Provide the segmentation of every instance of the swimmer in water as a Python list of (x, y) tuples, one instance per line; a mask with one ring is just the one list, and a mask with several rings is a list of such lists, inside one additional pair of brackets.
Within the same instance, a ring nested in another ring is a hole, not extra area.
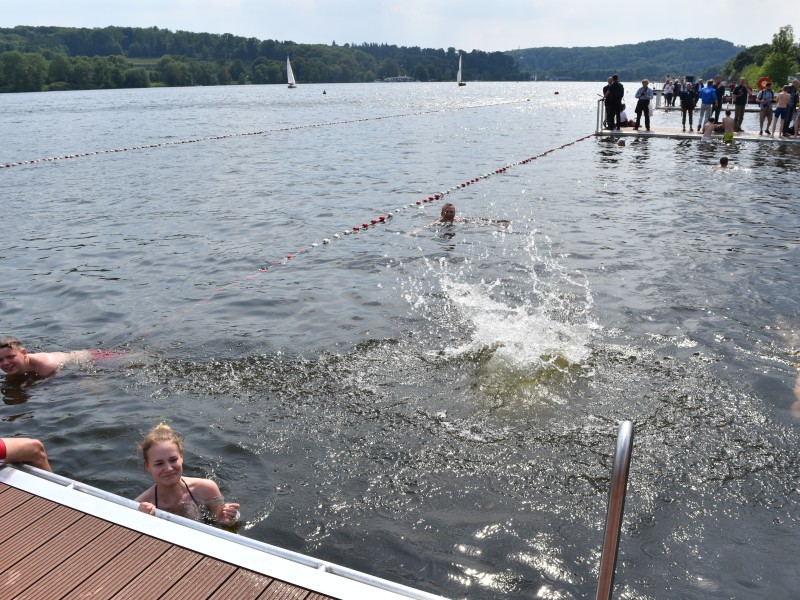
[(456, 211), (455, 206), (451, 203), (447, 203), (442, 206), (439, 220), (434, 221), (434, 224), (438, 224), (460, 222), (464, 222), (464, 219), (460, 218), (456, 218)]
[(719, 167), (722, 168), (727, 168), (729, 163), (729, 160), (727, 156), (723, 156), (720, 158)]
[(144, 466), (154, 479), (155, 484), (135, 499), (139, 504), (138, 510), (154, 516), (159, 509), (208, 524), (230, 527), (237, 525), (240, 516), (238, 503), (225, 503), (217, 484), (210, 479), (183, 477), (183, 439), (168, 425), (161, 423), (150, 431), (140, 445), (144, 461)]
[(15, 376), (27, 374), (33, 374), (43, 377), (48, 377), (56, 373), (59, 369), (68, 364), (89, 363), (95, 358), (92, 350), (82, 350), (67, 352), (50, 352), (28, 353), (20, 340), (12, 336), (0, 337), (0, 369), (9, 376)]
[(451, 203), (447, 203), (442, 206), (440, 218), (434, 221), (433, 225), (440, 224), (446, 224), (458, 222), (487, 222), (501, 225), (506, 227), (511, 223), (507, 220), (499, 220), (479, 218), (470, 220), (456, 217), (456, 211), (455, 206)]

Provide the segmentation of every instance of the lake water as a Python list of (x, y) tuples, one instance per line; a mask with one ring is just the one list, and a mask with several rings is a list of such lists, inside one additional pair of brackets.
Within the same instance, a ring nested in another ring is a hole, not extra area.
[[(632, 138), (624, 148), (593, 133), (599, 83), (387, 84), (217, 87), (0, 95), (1, 164), (60, 157), (1, 169), (4, 240), (0, 275), (2, 332), (19, 336), (31, 351), (95, 347), (124, 350), (128, 356), (22, 387), (5, 384), (1, 434), (42, 438), (58, 473), (131, 498), (151, 484), (135, 448), (144, 433), (162, 419), (186, 435), (186, 474), (215, 478), (228, 499), (242, 503), (243, 535), (456, 599), (586, 598), (594, 595), (618, 421), (635, 421), (635, 443), (616, 580), (619, 598), (795, 598), (798, 578), (798, 424), (789, 414), (800, 351), (800, 212), (796, 183), (800, 146)], [(451, 201), (469, 222), (431, 228), (444, 201)], [(679, 124), (679, 114), (655, 113), (653, 124)], [(731, 169), (714, 168), (723, 153), (731, 157)]]

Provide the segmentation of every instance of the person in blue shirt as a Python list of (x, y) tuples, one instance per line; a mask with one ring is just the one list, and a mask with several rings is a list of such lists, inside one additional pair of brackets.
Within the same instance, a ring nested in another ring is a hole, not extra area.
[(650, 117), (649, 106), (650, 102), (653, 98), (653, 92), (649, 85), (649, 80), (646, 79), (642, 81), (642, 85), (635, 94), (635, 98), (638, 100), (635, 110), (637, 116), (635, 127), (636, 131), (640, 128), (640, 124), (642, 113), (644, 113), (646, 130), (650, 132)]
[(698, 132), (702, 131), (704, 124), (712, 117), (714, 108), (717, 102), (717, 92), (713, 80), (708, 80), (707, 85), (700, 90), (700, 98), (701, 104), (698, 125)]

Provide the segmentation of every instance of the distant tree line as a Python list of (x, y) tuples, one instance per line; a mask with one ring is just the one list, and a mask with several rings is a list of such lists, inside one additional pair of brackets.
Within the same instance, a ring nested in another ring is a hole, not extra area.
[[(304, 83), (336, 83), (363, 82), (403, 75), (422, 81), (455, 81), (458, 51), (454, 48), (428, 49), (380, 44), (343, 45), (299, 44), (289, 41), (262, 40), (225, 34), (194, 33), (156, 28), (107, 27), (103, 28), (32, 27), (19, 26), (12, 28), (0, 28), (0, 91), (11, 92), (50, 90), (165, 86), (219, 85), (254, 83), (259, 84), (281, 83), (286, 81), (285, 57), (290, 56), (297, 81)], [(519, 70), (513, 57), (506, 53), (474, 51), (464, 54), (464, 79), (498, 81), (528, 79), (529, 75)]]
[(704, 76), (716, 75), (724, 63), (745, 48), (717, 38), (706, 39), (690, 38), (685, 40), (667, 39), (614, 46), (592, 47), (544, 47), (518, 50), (510, 53), (516, 58), (519, 68), (529, 72), (539, 79), (554, 79), (582, 81), (605, 81), (610, 74), (617, 73), (623, 81), (636, 81), (646, 78), (656, 81), (662, 80), (669, 76), (699, 75)]

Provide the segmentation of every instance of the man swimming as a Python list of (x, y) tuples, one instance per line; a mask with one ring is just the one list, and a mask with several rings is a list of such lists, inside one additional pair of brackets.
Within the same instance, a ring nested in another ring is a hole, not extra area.
[(447, 203), (442, 206), (440, 217), (434, 224), (461, 222), (465, 219), (456, 218), (456, 211), (455, 206), (451, 203)]
[(50, 352), (28, 353), (20, 340), (12, 336), (0, 337), (0, 369), (7, 375), (14, 376), (28, 374), (35, 374), (41, 377), (48, 377), (56, 373), (59, 369), (68, 364), (86, 363), (93, 360), (93, 355), (91, 351), (85, 350), (66, 352)]

